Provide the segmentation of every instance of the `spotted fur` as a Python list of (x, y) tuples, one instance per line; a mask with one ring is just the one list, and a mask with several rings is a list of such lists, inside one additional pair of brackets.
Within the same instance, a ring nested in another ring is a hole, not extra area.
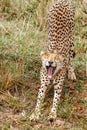
[(72, 62), (75, 53), (74, 50), (74, 23), (75, 25), (74, 18), (74, 10), (71, 4), (65, 0), (61, 0), (61, 1), (55, 4), (50, 8), (48, 16), (48, 28), (49, 32), (48, 37), (49, 39), (48, 44), (48, 48), (47, 52), (45, 52), (41, 53), (42, 65), (40, 73), (41, 85), (40, 89), (39, 90), (37, 102), (36, 107), (34, 112), (31, 116), (30, 119), (39, 119), (41, 112), (41, 107), (44, 100), (46, 90), (48, 86), (51, 82), (52, 81), (54, 88), (54, 94), (53, 103), (49, 116), (50, 119), (55, 119), (57, 116), (57, 109), (58, 103), (60, 99), (62, 89), (64, 80), (68, 70), (68, 78), (74, 80), (76, 79)]

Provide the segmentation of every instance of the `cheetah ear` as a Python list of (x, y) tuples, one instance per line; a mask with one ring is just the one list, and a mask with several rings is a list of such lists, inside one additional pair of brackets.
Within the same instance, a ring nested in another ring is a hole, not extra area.
[(63, 62), (64, 61), (64, 57), (62, 55), (58, 55), (60, 61)]
[(41, 56), (46, 53), (43, 51), (41, 51), (40, 53), (40, 57)]

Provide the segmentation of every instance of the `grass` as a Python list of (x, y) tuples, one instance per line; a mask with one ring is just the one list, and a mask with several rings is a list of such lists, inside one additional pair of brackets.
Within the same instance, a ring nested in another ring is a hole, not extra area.
[(20, 0), (1, 0), (0, 3), (0, 116), (0, 129), (3, 130), (17, 129), (19, 130), (38, 129), (38, 130), (42, 129), (47, 130), (51, 129), (56, 130), (61, 130), (65, 129), (74, 130), (86, 130), (87, 126), (87, 110), (86, 112), (87, 106), (87, 88), (86, 65), (86, 59), (85, 54), (87, 50), (87, 11), (85, 6), (81, 0), (74, 1), (76, 14), (75, 19), (75, 44), (76, 56), (74, 60), (75, 71), (77, 77), (77, 81), (73, 83), (72, 81), (66, 81), (64, 85), (65, 86), (61, 97), (61, 101), (58, 108), (58, 118), (61, 118), (65, 122), (63, 126), (59, 127), (58, 123), (50, 126), (47, 120), (47, 116), (51, 105), (52, 105), (53, 94), (53, 90), (48, 90), (44, 105), (45, 112), (41, 118), (41, 121), (35, 122), (30, 122), (29, 117), (34, 109), (38, 91), (38, 89), (40, 86), (39, 73), (41, 65), (40, 54), (40, 50), (46, 50), (46, 46), (48, 36), (47, 35), (47, 11), (53, 0), (49, 1), (43, 0), (42, 1), (36, 0), (38, 1), (32, 0), (28, 1)]

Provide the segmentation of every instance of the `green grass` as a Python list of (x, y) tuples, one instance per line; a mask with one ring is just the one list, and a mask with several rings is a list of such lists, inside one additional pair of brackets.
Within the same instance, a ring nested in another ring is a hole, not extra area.
[[(40, 54), (40, 50), (46, 50), (48, 34), (47, 36), (47, 11), (52, 2), (52, 1), (48, 0), (48, 1), (44, 0), (40, 1), (30, 0), (29, 1), (25, 0), (1, 0), (0, 3), (0, 115), (2, 115), (0, 118), (0, 129), (5, 130), (15, 129), (22, 130), (26, 130), (38, 127), (38, 130), (42, 129), (47, 130), (51, 129), (56, 130), (60, 130), (64, 128), (59, 128), (55, 125), (53, 129), (48, 122), (47, 117), (48, 113), (51, 105), (52, 105), (53, 95), (53, 91), (48, 91), (45, 101), (44, 106), (45, 113), (44, 114), (39, 122), (30, 122), (29, 117), (34, 109), (37, 96), (38, 90), (40, 86), (39, 73), (41, 65)], [(85, 7), (81, 2), (83, 1), (81, 0), (74, 1), (75, 5), (76, 14), (75, 19), (75, 46), (76, 56), (74, 60), (75, 71), (77, 77), (77, 81), (73, 83), (70, 81), (66, 81), (64, 85), (65, 86), (61, 100), (58, 110), (58, 117), (63, 119), (65, 122), (64, 129), (77, 130), (81, 129), (82, 130), (86, 130), (87, 126), (86, 122), (87, 122), (86, 112), (87, 104), (87, 80), (85, 67), (86, 65), (86, 59), (85, 54), (87, 50), (87, 11)], [(67, 123), (70, 123), (68, 127)]]

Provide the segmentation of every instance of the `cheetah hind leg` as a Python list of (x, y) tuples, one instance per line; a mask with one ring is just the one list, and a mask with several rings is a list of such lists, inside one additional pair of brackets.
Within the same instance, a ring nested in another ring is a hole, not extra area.
[(69, 65), (68, 70), (68, 79), (69, 79), (73, 81), (77, 80), (76, 79), (76, 77), (73, 66)]

